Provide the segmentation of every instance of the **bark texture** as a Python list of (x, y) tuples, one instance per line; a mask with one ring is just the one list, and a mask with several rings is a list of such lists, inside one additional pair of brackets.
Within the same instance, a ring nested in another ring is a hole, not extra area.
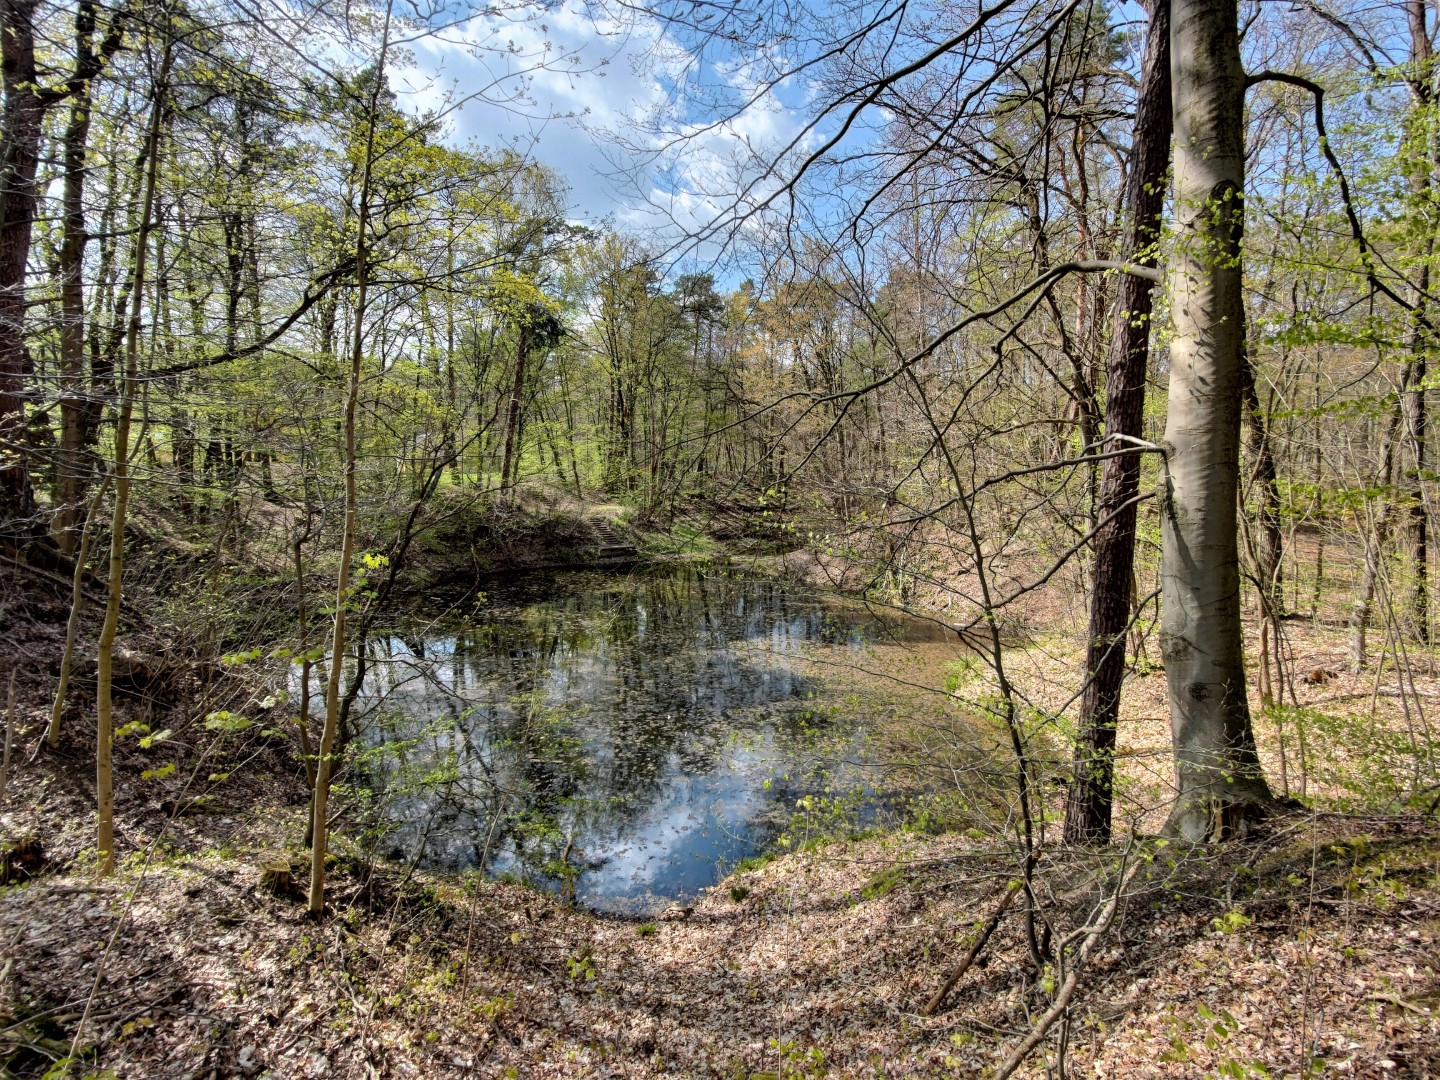
[[(122, 45), (128, 8), (118, 9), (98, 51), (85, 46), (78, 49), (73, 70), (63, 82), (47, 87), (40, 85), (35, 27), (38, 0), (0, 0), (0, 74), (3, 78), (4, 108), (0, 131), (0, 532), (18, 538), (34, 534), (34, 495), (27, 457), (25, 406), (30, 397), (31, 358), (25, 343), (26, 273), (38, 200), (37, 169), (46, 115), (49, 109), (69, 96), (85, 90)], [(82, 4), (76, 14), (77, 41), (87, 41), (94, 30), (95, 9), (92, 3)], [(71, 164), (67, 138), (66, 168)]]
[(514, 485), (518, 471), (519, 437), (528, 361), (530, 349), (530, 329), (528, 323), (522, 318), (517, 327), (517, 346), (513, 386), (508, 405), (500, 484), (501, 490), (508, 490)]
[[(86, 80), (73, 94), (63, 144), (64, 172), (62, 202), (62, 235), (58, 264), (61, 319), (59, 338), (61, 389), (60, 402), (61, 436), (55, 488), (55, 512), (50, 531), (63, 552), (73, 553), (77, 540), (76, 525), (86, 483), (94, 468), (85, 444), (86, 391), (84, 385), (85, 310), (83, 267), (87, 237), (84, 209), (84, 188), (87, 151), (92, 113), (90, 82)], [(97, 14), (93, 0), (83, 0), (77, 8), (75, 39), (77, 69), (91, 67)]]
[(32, 363), (24, 340), (25, 308), (25, 276), (37, 199), (36, 175), (42, 129), (47, 105), (38, 85), (34, 23), (36, 0), (3, 0), (0, 4), (0, 64), (4, 81), (3, 147), (0, 151), (0, 528), (12, 535), (28, 532), (35, 503), (26, 452), (25, 407)]
[[(1117, 720), (1125, 672), (1125, 636), (1133, 616), (1132, 585), (1140, 455), (1126, 454), (1105, 461), (1098, 500), (1094, 574), (1086, 663), (1087, 681), (1082, 698), (1081, 723), (1065, 824), (1066, 842), (1104, 844), (1110, 839), (1113, 797), (1113, 765)], [(1125, 198), (1129, 219), (1124, 251), (1133, 260), (1152, 267), (1156, 260), (1148, 250), (1156, 238), (1162, 211), (1172, 129), (1170, 80), (1169, 0), (1150, 0), (1150, 16), (1137, 103)], [(1106, 435), (1141, 436), (1142, 430), (1154, 282), (1125, 273), (1119, 279), (1106, 385)], [(1121, 443), (1109, 442), (1105, 450), (1123, 449)]]
[[(1283, 606), (1282, 569), (1284, 555), (1278, 475), (1268, 416), (1260, 400), (1247, 347), (1241, 365), (1241, 396), (1247, 422), (1246, 451), (1251, 467), (1250, 483), (1257, 495), (1255, 531), (1246, 535), (1255, 572), (1260, 618), (1260, 654), (1257, 667), (1257, 687), (1263, 705), (1268, 706), (1283, 689), (1283, 670), (1279, 621)], [(1269, 666), (1273, 644), (1275, 664), (1275, 682), (1271, 682)], [(1245, 499), (1242, 491), (1241, 505), (1243, 513)]]
[(1236, 0), (1173, 0), (1171, 35), (1176, 246), (1166, 280), (1173, 314), (1166, 436), (1167, 465), (1162, 496), (1162, 650), (1165, 660), (1179, 793), (1169, 821), (1170, 830), (1194, 842), (1225, 834), (1246, 811), (1272, 801), (1256, 756), (1248, 704), (1241, 633), (1237, 514), (1244, 328), (1241, 264), (1244, 165), (1243, 98), (1245, 81), (1239, 51)]
[[(1426, 232), (1409, 297), (1413, 306), (1410, 318), (1410, 358), (1405, 375), (1406, 429), (1412, 460), (1410, 526), (1413, 581), (1410, 602), (1415, 634), (1423, 643), (1430, 643), (1428, 565), (1428, 538), (1429, 510), (1426, 498), (1428, 415), (1426, 395), (1427, 358), (1432, 336), (1427, 299), (1430, 292), (1430, 269), (1434, 255), (1435, 235), (1433, 224)], [(1428, 114), (1433, 110), (1435, 94), (1435, 61), (1425, 0), (1408, 0), (1406, 7), (1410, 38), (1410, 73), (1408, 80), (1415, 108), (1407, 126), (1407, 140), (1421, 144), (1410, 148), (1414, 158), (1409, 184), (1417, 205), (1426, 209), (1433, 204), (1433, 175), (1440, 152), (1428, 132)]]

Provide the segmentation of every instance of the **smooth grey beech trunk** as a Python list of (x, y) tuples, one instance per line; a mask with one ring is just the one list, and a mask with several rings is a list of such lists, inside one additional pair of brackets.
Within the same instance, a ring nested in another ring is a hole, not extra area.
[(1172, 0), (1171, 59), (1174, 130), (1175, 247), (1166, 281), (1172, 316), (1164, 489), (1162, 493), (1162, 649), (1165, 660), (1179, 794), (1169, 821), (1170, 830), (1194, 842), (1226, 834), (1246, 811), (1272, 801), (1255, 752), (1248, 705), (1241, 630), (1237, 522), (1244, 318), (1241, 274), (1244, 162), (1243, 103), (1245, 80), (1239, 50), (1236, 0)]

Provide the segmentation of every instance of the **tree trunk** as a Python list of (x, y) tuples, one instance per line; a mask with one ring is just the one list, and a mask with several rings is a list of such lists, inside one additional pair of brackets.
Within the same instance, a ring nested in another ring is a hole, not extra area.
[[(1260, 640), (1257, 680), (1263, 707), (1271, 705), (1277, 688), (1270, 681), (1270, 642), (1274, 643), (1277, 674), (1282, 670), (1279, 623), (1283, 605), (1282, 573), (1283, 539), (1280, 524), (1280, 502), (1277, 470), (1267, 415), (1262, 409), (1247, 348), (1241, 359), (1241, 385), (1242, 401), (1247, 422), (1246, 449), (1252, 470), (1252, 483), (1258, 490), (1257, 528), (1259, 538), (1251, 537), (1250, 546), (1254, 564), (1259, 604)], [(1284, 681), (1277, 676), (1277, 685)]]
[[(119, 168), (120, 152), (109, 152), (105, 178), (105, 192), (96, 239), (97, 257), (88, 318), (89, 390), (82, 404), (82, 443), (90, 453), (96, 454), (105, 403), (113, 397), (114, 351), (113, 333), (102, 333), (102, 326), (115, 321), (115, 311), (120, 306), (118, 289), (119, 237), (129, 233), (130, 227), (118, 225), (121, 204), (133, 205), (138, 192), (123, 191)], [(144, 165), (143, 161), (136, 163), (136, 175), (143, 173)]]
[(357, 287), (344, 426), (344, 512), (326, 690), (325, 709), (311, 802), (311, 874), (308, 899), (308, 915), (317, 919), (323, 915), (328, 821), (328, 806), (340, 720), (342, 671), (346, 647), (346, 617), (351, 601), (351, 563), (354, 553), (358, 498), (356, 478), (357, 453), (356, 418), (364, 352), (364, 327), (368, 296), (368, 236), (376, 128), (376, 112), (384, 79), (389, 42), (391, 6), (387, 6), (380, 53), (368, 102), (365, 152), (359, 198), (356, 252), (356, 279)]
[(517, 342), (514, 378), (508, 406), (500, 484), (501, 490), (508, 490), (514, 483), (518, 469), (519, 433), (529, 347), (529, 327), (523, 317), (517, 328)]
[[(63, 144), (64, 170), (62, 200), (62, 233), (58, 269), (61, 322), (59, 334), (60, 398), (60, 448), (55, 491), (56, 508), (50, 531), (63, 552), (73, 553), (77, 541), (75, 526), (86, 484), (92, 470), (85, 442), (85, 323), (83, 265), (87, 237), (83, 201), (87, 149), (91, 118), (91, 92), (88, 80), (73, 95)], [(76, 66), (88, 66), (96, 23), (95, 4), (86, 0), (76, 9)]]
[(316, 534), (315, 509), (311, 502), (310, 485), (305, 483), (306, 517), (304, 531), (297, 532), (292, 539), (292, 551), (298, 607), (297, 614), (298, 635), (297, 654), (300, 659), (300, 681), (297, 724), (301, 747), (301, 756), (306, 775), (307, 786), (313, 798), (316, 782), (316, 766), (309, 727), (311, 690), (310, 683), (314, 662), (310, 655), (309, 630), (310, 616), (304, 564), (304, 545)]
[(1172, 313), (1165, 491), (1162, 503), (1162, 650), (1165, 660), (1179, 791), (1168, 828), (1188, 840), (1201, 841), (1227, 834), (1242, 814), (1272, 802), (1255, 750), (1248, 705), (1241, 626), (1237, 526), (1241, 380), (1244, 321), (1240, 245), (1243, 229), (1244, 132), (1243, 109), (1244, 80), (1237, 30), (1237, 0), (1173, 0), (1171, 58), (1174, 129), (1175, 250), (1166, 280)]
[(16, 537), (31, 532), (34, 497), (26, 455), (25, 408), (32, 362), (25, 342), (25, 278), (37, 201), (36, 173), (46, 104), (39, 89), (35, 50), (34, 18), (38, 0), (0, 0), (0, 66), (4, 83), (3, 148), (0, 152), (0, 532)]
[(38, 0), (0, 0), (0, 73), (3, 77), (4, 109), (0, 153), (0, 534), (33, 535), (34, 496), (25, 448), (27, 441), (24, 412), (32, 363), (25, 341), (26, 273), (38, 198), (37, 170), (45, 117), (51, 107), (77, 91), (87, 96), (89, 84), (123, 43), (126, 9), (117, 11), (98, 52), (87, 48), (96, 15), (92, 3), (82, 3), (76, 13), (77, 40), (88, 43), (77, 54), (74, 70), (61, 84), (43, 88), (39, 82), (34, 23)]
[[(1125, 635), (1133, 615), (1132, 586), (1140, 457), (1132, 453), (1105, 460), (1098, 499), (1094, 574), (1081, 720), (1065, 827), (1066, 842), (1104, 844), (1110, 839), (1113, 795), (1113, 763), (1117, 720), (1125, 671)], [(1169, 0), (1152, 0), (1125, 197), (1130, 220), (1124, 249), (1144, 265), (1155, 266), (1154, 256), (1147, 251), (1158, 235), (1171, 142)], [(1106, 435), (1142, 435), (1153, 282), (1129, 273), (1118, 281), (1115, 321), (1107, 372)], [(1107, 450), (1125, 449), (1121, 443), (1109, 443)]]
[(83, 587), (85, 569), (88, 563), (93, 524), (108, 484), (108, 478), (94, 491), (88, 511), (80, 524), (80, 537), (73, 569), (71, 603), (57, 684), (46, 736), (46, 744), (53, 749), (59, 746), (65, 700), (67, 696), (81, 611), (84, 602)]
[(1410, 525), (1413, 582), (1410, 608), (1418, 641), (1429, 644), (1430, 638), (1428, 592), (1428, 510), (1425, 490), (1427, 463), (1427, 416), (1426, 393), (1427, 364), (1426, 351), (1428, 347), (1424, 326), (1426, 305), (1424, 299), (1429, 287), (1429, 268), (1426, 264), (1420, 270), (1418, 283), (1413, 292), (1416, 304), (1408, 391), (1406, 424), (1412, 463)]
[(1253, 482), (1258, 489), (1259, 506), (1257, 514), (1259, 533), (1256, 549), (1256, 567), (1262, 594), (1262, 602), (1277, 616), (1283, 612), (1283, 600), (1281, 587), (1284, 546), (1281, 526), (1278, 475), (1268, 417), (1262, 407), (1247, 354), (1242, 360), (1241, 378), (1243, 403), (1248, 420), (1247, 451), (1253, 471)]
[(1350, 612), (1348, 650), (1351, 669), (1357, 672), (1365, 666), (1367, 649), (1366, 633), (1380, 572), (1384, 546), (1388, 536), (1394, 501), (1391, 493), (1395, 470), (1395, 451), (1402, 419), (1404, 392), (1403, 388), (1399, 391), (1388, 422), (1381, 450), (1383, 499), (1378, 518), (1367, 540), (1363, 558), (1361, 583)]
[[(1427, 299), (1430, 285), (1430, 268), (1435, 246), (1434, 225), (1428, 225), (1411, 289), (1410, 341), (1411, 359), (1407, 369), (1406, 424), (1413, 468), (1410, 519), (1412, 571), (1414, 576), (1410, 607), (1418, 640), (1430, 643), (1428, 588), (1428, 508), (1426, 500), (1427, 436), (1427, 404), (1426, 400), (1427, 350), (1431, 345)], [(1407, 125), (1409, 139), (1422, 140), (1423, 150), (1416, 153), (1410, 180), (1413, 196), (1424, 212), (1433, 210), (1432, 197), (1437, 150), (1432, 131), (1435, 90), (1434, 52), (1427, 23), (1427, 6), (1424, 0), (1407, 0), (1406, 10), (1410, 34), (1410, 72), (1408, 79), (1417, 115)]]
[(172, 56), (168, 37), (156, 81), (147, 140), (148, 161), (132, 275), (133, 279), (115, 436), (114, 478), (116, 488), (111, 525), (107, 604), (97, 649), (97, 686), (96, 697), (97, 731), (96, 783), (98, 812), (97, 845), (104, 874), (114, 871), (112, 740), (113, 736), (113, 706), (111, 692), (113, 649), (121, 606), (124, 557), (124, 537), (129, 494), (130, 429), (138, 377), (139, 340), (148, 248), (154, 208), (166, 87)]

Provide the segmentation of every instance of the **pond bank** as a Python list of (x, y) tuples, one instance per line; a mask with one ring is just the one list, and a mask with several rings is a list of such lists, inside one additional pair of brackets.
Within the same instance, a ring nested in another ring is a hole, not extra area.
[[(160, 1080), (200, 1077), (739, 1077), (747, 1080), (979, 1076), (1013, 1048), (1047, 1000), (1017, 917), (1003, 919), (981, 960), (932, 1017), (923, 1008), (963, 953), (969, 928), (990, 909), (1016, 866), (1010, 852), (956, 837), (906, 834), (827, 846), (736, 875), (687, 910), (646, 925), (596, 918), (516, 885), (336, 860), (333, 914), (320, 926), (305, 920), (300, 901), (259, 888), (260, 855), (277, 811), (258, 807), (239, 821), (202, 823), (218, 849), (181, 832), (107, 884), (71, 870), (10, 888), (0, 906), (0, 939), (10, 943), (3, 988), (7, 1016), (0, 1053), (16, 1075), (36, 1076), (76, 1038), (94, 1067)], [(1244, 1075), (1295, 1075), (1318, 1054), (1337, 1075), (1435, 1075), (1440, 1035), (1436, 1022), (1436, 847), (1432, 828), (1418, 818), (1320, 819), (1276, 821), (1265, 835), (1130, 882), (1125, 915), (1094, 956), (1069, 1021), (1069, 1065), (1075, 1075), (1190, 1077), (1243, 1063)], [(1061, 855), (1042, 864), (1037, 879), (1059, 927), (1082, 924), (1110, 870), (1092, 857)], [(1251, 867), (1243, 895), (1224, 900), (1229, 880)], [(1036, 1053), (1018, 1075), (1043, 1077), (1047, 1055)]]

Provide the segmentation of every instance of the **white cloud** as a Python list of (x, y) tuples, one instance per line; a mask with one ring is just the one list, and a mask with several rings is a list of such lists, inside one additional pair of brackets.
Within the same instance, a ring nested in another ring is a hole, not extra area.
[[(764, 94), (764, 59), (737, 57), (707, 63), (678, 45), (654, 19), (598, 17), (580, 0), (547, 11), (539, 5), (481, 14), (442, 33), (418, 39), (408, 46), (409, 62), (392, 73), (391, 81), (406, 107), (418, 111), (466, 101), (450, 118), (453, 141), (513, 146), (552, 167), (569, 185), (576, 214), (592, 223), (606, 217), (665, 246), (730, 212), (739, 193), (759, 177), (763, 163), (800, 134), (805, 86), (783, 86)], [(716, 123), (699, 114), (699, 82), (739, 103), (759, 93), (759, 99)], [(753, 186), (748, 201), (772, 196), (780, 182), (773, 176)]]
[(419, 111), (464, 103), (450, 118), (452, 140), (517, 148), (554, 168), (570, 184), (574, 208), (590, 221), (623, 208), (634, 198), (623, 171), (643, 163), (625, 151), (618, 140), (599, 133), (631, 130), (670, 101), (665, 82), (687, 59), (653, 22), (596, 20), (577, 3), (546, 11), (538, 5), (475, 17), (447, 31), (415, 41), (409, 46), (410, 62), (392, 73), (391, 82), (406, 107)]

